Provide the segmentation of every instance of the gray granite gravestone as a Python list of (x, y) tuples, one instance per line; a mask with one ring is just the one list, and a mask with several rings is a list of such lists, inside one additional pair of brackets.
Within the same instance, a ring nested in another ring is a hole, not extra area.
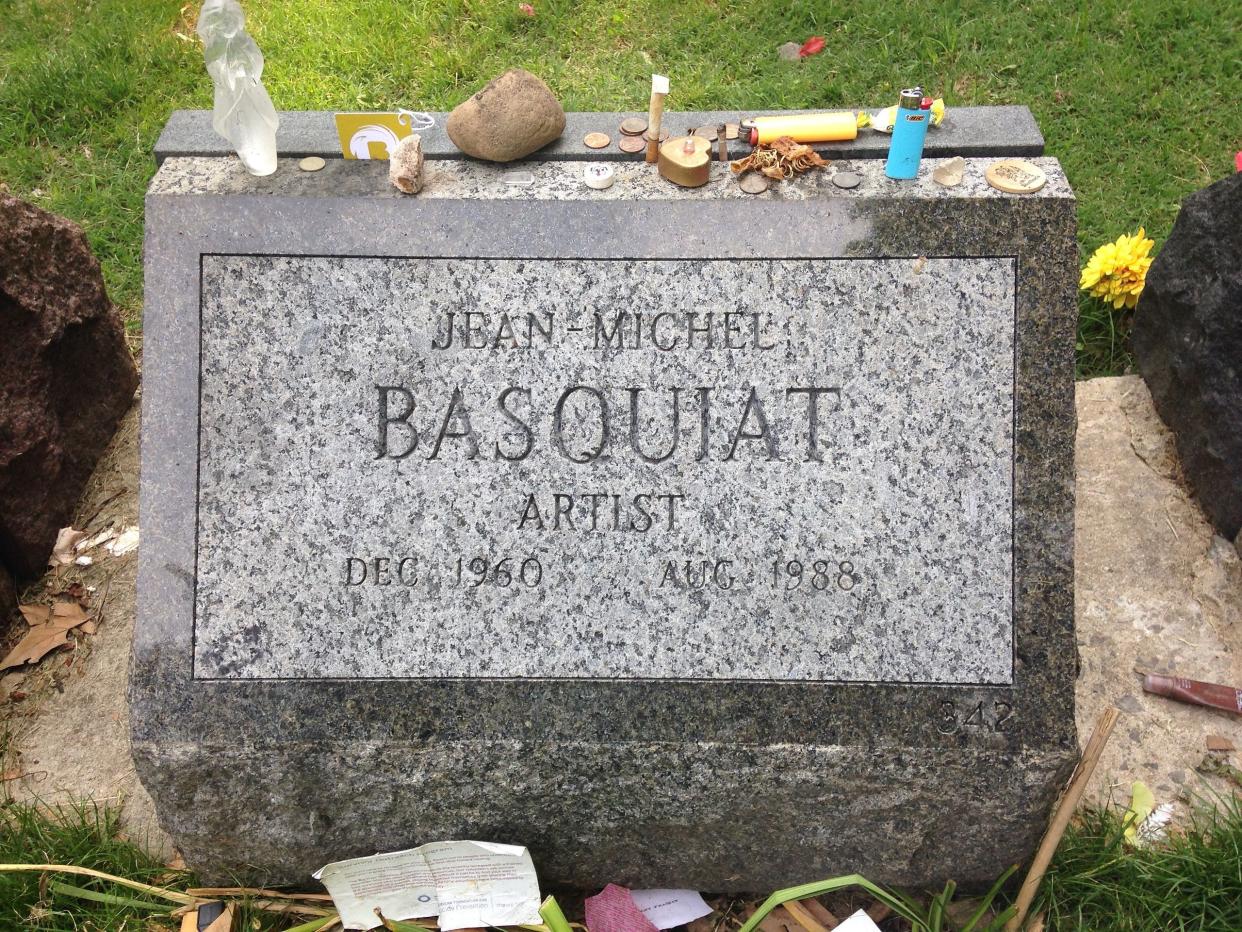
[[(288, 159), (271, 178), (252, 179), (230, 158), (167, 158), (147, 194), (141, 577), (131, 685), (134, 759), (170, 833), (204, 877), (299, 881), (328, 860), (459, 837), (527, 844), (545, 881), (763, 890), (851, 870), (891, 882), (984, 881), (1030, 853), (1077, 751), (1073, 720), (1072, 471), (1076, 256), (1073, 196), (1055, 159), (1039, 159), (1049, 184), (1025, 198), (988, 189), (979, 158), (956, 189), (932, 185), (929, 161), (914, 183), (886, 181), (880, 161), (836, 165), (751, 198), (717, 165), (706, 188), (676, 189), (640, 163), (621, 164), (612, 189), (587, 190), (577, 161), (525, 162), (531, 183), (512, 185), (512, 169), (453, 159), (430, 163), (424, 192), (404, 198), (387, 184), (384, 163), (331, 161), (319, 174), (300, 173)], [(863, 177), (849, 192), (829, 181), (843, 167)]]

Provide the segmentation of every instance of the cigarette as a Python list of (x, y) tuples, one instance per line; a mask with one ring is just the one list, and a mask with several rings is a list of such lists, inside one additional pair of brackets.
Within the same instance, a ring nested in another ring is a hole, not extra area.
[(653, 163), (657, 161), (664, 101), (665, 96), (669, 93), (669, 80), (667, 76), (652, 74), (652, 88), (649, 102), (647, 148), (645, 159), (646, 163)]

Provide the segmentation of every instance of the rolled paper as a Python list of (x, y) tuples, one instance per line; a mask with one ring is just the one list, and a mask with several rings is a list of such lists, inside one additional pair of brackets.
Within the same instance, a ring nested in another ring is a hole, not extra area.
[(805, 143), (850, 140), (857, 138), (858, 124), (855, 112), (836, 112), (756, 117), (751, 122), (754, 128), (751, 135), (751, 143), (769, 143), (780, 137), (789, 136), (797, 142)]

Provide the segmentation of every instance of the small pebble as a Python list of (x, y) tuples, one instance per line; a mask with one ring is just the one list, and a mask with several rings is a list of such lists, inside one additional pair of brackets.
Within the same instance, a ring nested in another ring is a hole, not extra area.
[(300, 160), (299, 167), (302, 171), (311, 172), (319, 171), (325, 167), (326, 162), (323, 158), (316, 156), (310, 156)]

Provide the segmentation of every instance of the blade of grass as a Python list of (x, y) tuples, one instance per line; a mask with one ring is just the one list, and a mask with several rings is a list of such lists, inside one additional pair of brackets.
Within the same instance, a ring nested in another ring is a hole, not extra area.
[(134, 909), (168, 912), (170, 908), (163, 904), (153, 903), (82, 888), (56, 881), (50, 881), (49, 889), (54, 893), (111, 905)]

